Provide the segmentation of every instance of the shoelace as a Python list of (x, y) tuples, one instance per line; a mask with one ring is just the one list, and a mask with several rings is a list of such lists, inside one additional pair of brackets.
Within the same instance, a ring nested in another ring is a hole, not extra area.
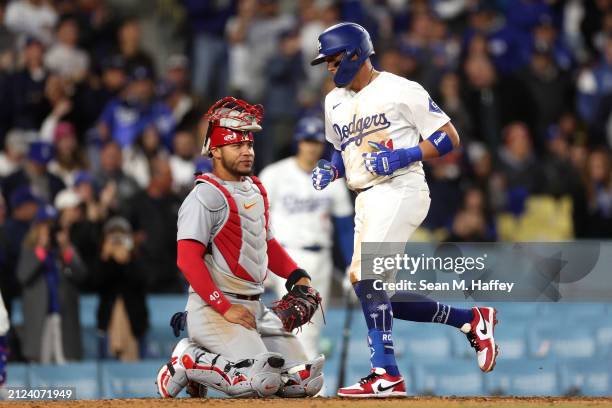
[(381, 375), (374, 372), (373, 372), (368, 375), (369, 376), (364, 377), (359, 380), (359, 384), (364, 384), (374, 379), (379, 376)]
[(472, 332), (470, 332), (466, 334), (466, 335), (471, 346), (473, 348), (477, 351), (480, 351), (481, 349), (478, 343), (477, 342), (476, 335)]

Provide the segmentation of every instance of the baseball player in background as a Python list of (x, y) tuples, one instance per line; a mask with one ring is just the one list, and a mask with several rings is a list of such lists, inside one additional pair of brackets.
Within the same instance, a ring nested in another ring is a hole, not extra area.
[(312, 174), (313, 186), (320, 191), (340, 177), (346, 177), (348, 186), (359, 193), (356, 200), (354, 252), (349, 274), (367, 322), (372, 371), (354, 385), (338, 389), (338, 395), (345, 397), (405, 396), (405, 385), (395, 360), (392, 336), (393, 318), (422, 322), (435, 322), (455, 326), (467, 335), (470, 345), (475, 348), (480, 369), (486, 373), (493, 369), (498, 350), (494, 338), (496, 311), (492, 307), (455, 308), (413, 293), (397, 292), (390, 299), (384, 290), (375, 290), (372, 279), (361, 279), (361, 242), (406, 242), (426, 217), (430, 203), (429, 191), (421, 162), (445, 155), (459, 145), (459, 136), (449, 117), (437, 106), (423, 87), (417, 83), (389, 73), (375, 70), (369, 58), (374, 52), (370, 36), (364, 28), (354, 23), (340, 23), (325, 30), (319, 37), (319, 55), (312, 61), (312, 65), (326, 63), (336, 86), (325, 98), (326, 139), (335, 147), (331, 162), (320, 161)]
[[(317, 293), (310, 285), (310, 276), (294, 262), (272, 235), (269, 221), (267, 195), (262, 183), (251, 174), (254, 160), (253, 132), (261, 130), (263, 107), (229, 97), (215, 103), (206, 115), (208, 127), (202, 154), (212, 157), (213, 172), (197, 176), (195, 186), (185, 199), (178, 213), (177, 264), (191, 285), (186, 308), (187, 338), (180, 340), (174, 350), (170, 362), (161, 368), (157, 377), (158, 391), (162, 397), (175, 397), (189, 382), (215, 388), (231, 396), (314, 396), (323, 385), (323, 356), (309, 361), (299, 341), (287, 328), (284, 321), (261, 303), (260, 296), (264, 289), (263, 283), (268, 270), (284, 279), (286, 287), (290, 293), (298, 288), (306, 293)], [(291, 304), (286, 311), (294, 310)]]
[[(353, 209), (349, 193), (344, 183), (335, 183), (321, 193), (311, 189), (311, 172), (322, 155), (325, 147), (325, 135), (324, 122), (318, 117), (304, 117), (297, 124), (294, 138), (297, 144), (296, 155), (270, 165), (261, 171), (260, 178), (267, 189), (270, 206), (270, 215), (275, 227), (275, 237), (297, 263), (310, 272), (313, 284), (318, 290), (323, 299), (328, 299), (333, 271), (333, 259), (332, 250), (334, 227), (338, 238), (339, 245), (346, 267), (350, 263), (353, 247)], [(311, 324), (303, 326), (301, 332), (297, 335), (303, 346), (309, 359), (315, 358), (319, 353), (319, 338), (323, 323), (322, 314), (316, 314)], [(271, 276), (275, 292), (280, 296), (286, 291), (283, 279)]]

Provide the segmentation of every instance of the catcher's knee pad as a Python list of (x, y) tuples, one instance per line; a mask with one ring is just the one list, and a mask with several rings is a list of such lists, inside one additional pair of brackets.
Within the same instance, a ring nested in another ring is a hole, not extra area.
[(183, 354), (182, 362), (186, 369), (186, 373), (189, 380), (211, 387), (233, 397), (258, 396), (269, 396), (275, 394), (281, 386), (281, 371), (284, 361), (279, 353), (262, 353), (251, 359), (246, 359), (235, 362), (229, 360), (218, 354), (211, 353), (199, 348), (199, 353), (195, 356)]
[(185, 368), (182, 363), (180, 358), (187, 349), (194, 347), (189, 341), (189, 340), (185, 338), (178, 342), (173, 351), (171, 359), (168, 363), (161, 367), (157, 374), (156, 383), (159, 393), (162, 398), (173, 398), (187, 385), (188, 381)]
[(282, 373), (283, 379), (283, 385), (277, 394), (282, 397), (298, 397), (315, 396), (322, 388), (324, 384), (323, 368), (325, 361), (324, 355), (320, 356), (310, 361), (284, 368)]

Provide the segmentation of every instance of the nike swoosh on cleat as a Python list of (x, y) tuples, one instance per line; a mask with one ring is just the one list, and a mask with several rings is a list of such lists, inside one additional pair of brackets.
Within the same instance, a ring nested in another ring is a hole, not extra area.
[(380, 392), (383, 392), (390, 389), (399, 384), (404, 381), (402, 380), (400, 380), (386, 387), (382, 387), (382, 384), (378, 384), (377, 390)]
[(332, 111), (333, 110), (340, 105), (342, 104), (340, 103), (337, 104), (332, 107)]
[(481, 312), (480, 309), (477, 309), (479, 314), (480, 314), (481, 319), (483, 322), (483, 330), (482, 328), (481, 332), (483, 335), (487, 335), (488, 331), (484, 317)]

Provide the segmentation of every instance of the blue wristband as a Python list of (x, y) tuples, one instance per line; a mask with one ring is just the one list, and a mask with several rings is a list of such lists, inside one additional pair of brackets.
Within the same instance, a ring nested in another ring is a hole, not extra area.
[(422, 151), (418, 145), (409, 148), (399, 149), (395, 150), (399, 152), (400, 166), (403, 168), (414, 162), (422, 160)]
[(340, 152), (334, 149), (331, 160), (332, 165), (336, 168), (337, 172), (337, 177), (335, 178), (339, 178), (344, 177), (345, 173), (345, 169), (343, 160), (342, 156)]
[(438, 152), (439, 156), (443, 156), (453, 150), (453, 145), (451, 140), (447, 133), (442, 131), (437, 131), (427, 138)]

